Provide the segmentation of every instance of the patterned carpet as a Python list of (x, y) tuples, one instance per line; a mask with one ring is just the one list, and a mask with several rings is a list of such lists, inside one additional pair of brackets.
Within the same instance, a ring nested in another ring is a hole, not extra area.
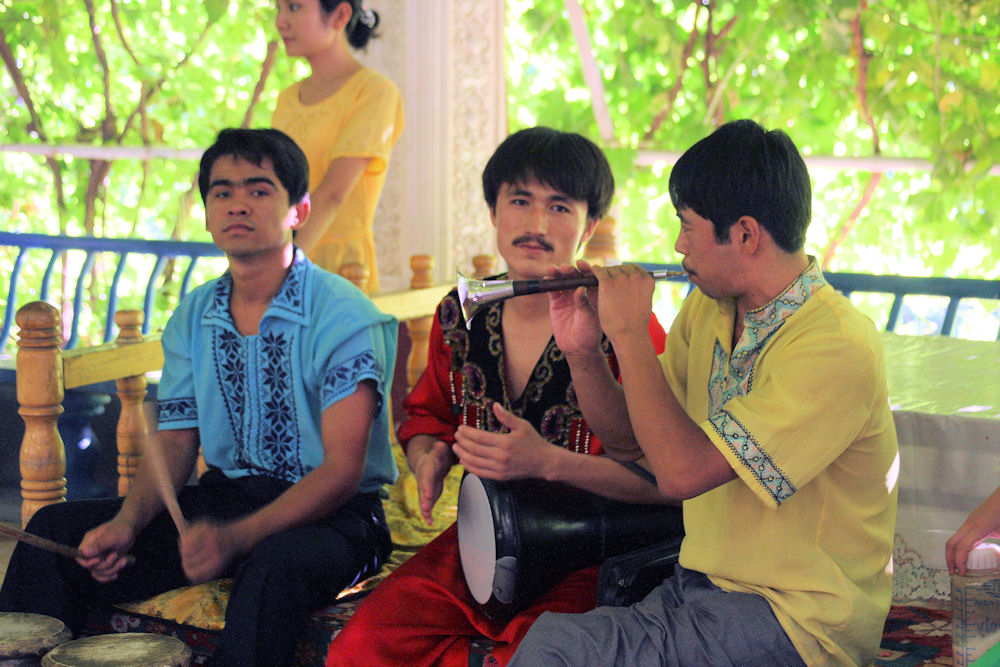
[[(893, 606), (886, 621), (881, 647), (875, 663), (876, 667), (952, 667), (950, 610), (912, 606)], [(137, 614), (118, 610), (112, 617), (104, 619), (104, 623), (92, 626), (86, 634), (101, 634), (115, 632), (151, 632), (171, 635), (179, 638), (192, 647), (194, 654), (193, 664), (204, 664), (214, 648), (218, 633)], [(296, 665), (322, 665), (326, 647), (331, 637), (343, 626), (363, 597), (350, 596), (311, 617), (296, 653)], [(474, 643), (469, 658), (470, 667), (495, 664), (489, 655), (491, 643), (485, 639)]]
[(893, 606), (886, 621), (881, 647), (875, 664), (879, 667), (952, 666), (951, 614), (949, 610), (911, 606)]

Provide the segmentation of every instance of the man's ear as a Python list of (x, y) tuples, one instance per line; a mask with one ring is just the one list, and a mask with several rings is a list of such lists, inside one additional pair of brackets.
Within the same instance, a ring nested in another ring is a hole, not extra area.
[(495, 228), (497, 227), (496, 212), (496, 208), (495, 204), (491, 206), (490, 205), (489, 210), (491, 223)]
[(761, 241), (761, 236), (765, 231), (754, 217), (747, 215), (743, 215), (730, 228), (730, 238), (731, 242), (737, 243), (741, 251), (748, 256), (756, 253)]
[(294, 216), (291, 229), (299, 229), (306, 221), (311, 209), (311, 203), (308, 191), (298, 203), (294, 205), (293, 204)]
[(577, 250), (579, 252), (593, 236), (597, 226), (601, 220), (597, 218), (589, 218), (588, 216), (585, 226), (578, 243)]

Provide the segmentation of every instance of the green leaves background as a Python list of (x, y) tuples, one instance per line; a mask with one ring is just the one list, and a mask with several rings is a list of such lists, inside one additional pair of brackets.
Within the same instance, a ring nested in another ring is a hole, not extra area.
[[(1000, 279), (1000, 176), (988, 172), (1000, 159), (1000, 0), (729, 0), (508, 0), (507, 58), (509, 129), (542, 123), (586, 134), (606, 148), (618, 181), (617, 210), (623, 258), (674, 262), (675, 214), (665, 193), (669, 164), (637, 165), (635, 159), (649, 151), (682, 151), (723, 121), (744, 117), (787, 130), (805, 155), (910, 157), (931, 161), (933, 171), (847, 171), (813, 167), (814, 217), (807, 246), (831, 270)], [(308, 72), (304, 63), (287, 57), (276, 40), (273, 0), (1, 0), (0, 143), (41, 145), (166, 146), (198, 153), (223, 126), (267, 124), (277, 91)], [(0, 152), (0, 212), (5, 230), (207, 240), (194, 184), (195, 160), (90, 159)], [(566, 8), (580, 1), (614, 128), (613, 141), (601, 140)], [(95, 300), (102, 295), (99, 270), (92, 288)]]
[[(643, 150), (683, 150), (722, 122), (745, 117), (788, 132), (805, 155), (910, 157), (930, 160), (934, 171), (885, 172), (866, 199), (872, 173), (813, 168), (815, 203), (809, 246), (832, 270), (1000, 278), (1000, 176), (987, 173), (1000, 159), (1000, 3), (886, 0), (879, 2), (827, 2), (746, 0), (687, 2), (663, 0), (581, 0), (615, 130), (612, 161), (619, 181), (619, 227), (626, 256), (654, 261), (674, 261), (675, 214), (664, 192), (670, 166), (634, 167), (629, 157)], [(600, 138), (563, 0), (510, 1), (508, 34), (509, 102), (512, 130), (534, 124), (551, 124)]]

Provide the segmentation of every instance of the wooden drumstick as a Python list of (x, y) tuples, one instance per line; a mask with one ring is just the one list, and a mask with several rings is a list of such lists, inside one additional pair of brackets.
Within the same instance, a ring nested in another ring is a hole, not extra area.
[(82, 557), (81, 552), (77, 548), (62, 544), (34, 534), (0, 523), (0, 534), (4, 535), (13, 539), (25, 542), (27, 544), (71, 558)]
[(183, 535), (189, 527), (177, 502), (176, 491), (171, 479), (163, 456), (157, 445), (148, 441), (144, 454), (148, 458), (152, 473), (161, 498), (178, 530), (179, 534)]

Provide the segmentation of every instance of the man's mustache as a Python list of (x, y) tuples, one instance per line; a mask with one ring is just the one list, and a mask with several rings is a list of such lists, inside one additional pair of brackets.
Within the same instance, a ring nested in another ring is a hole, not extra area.
[(552, 244), (546, 240), (544, 236), (532, 234), (525, 234), (515, 238), (511, 243), (515, 246), (526, 244), (531, 244), (539, 246), (546, 251), (552, 252), (554, 248)]

